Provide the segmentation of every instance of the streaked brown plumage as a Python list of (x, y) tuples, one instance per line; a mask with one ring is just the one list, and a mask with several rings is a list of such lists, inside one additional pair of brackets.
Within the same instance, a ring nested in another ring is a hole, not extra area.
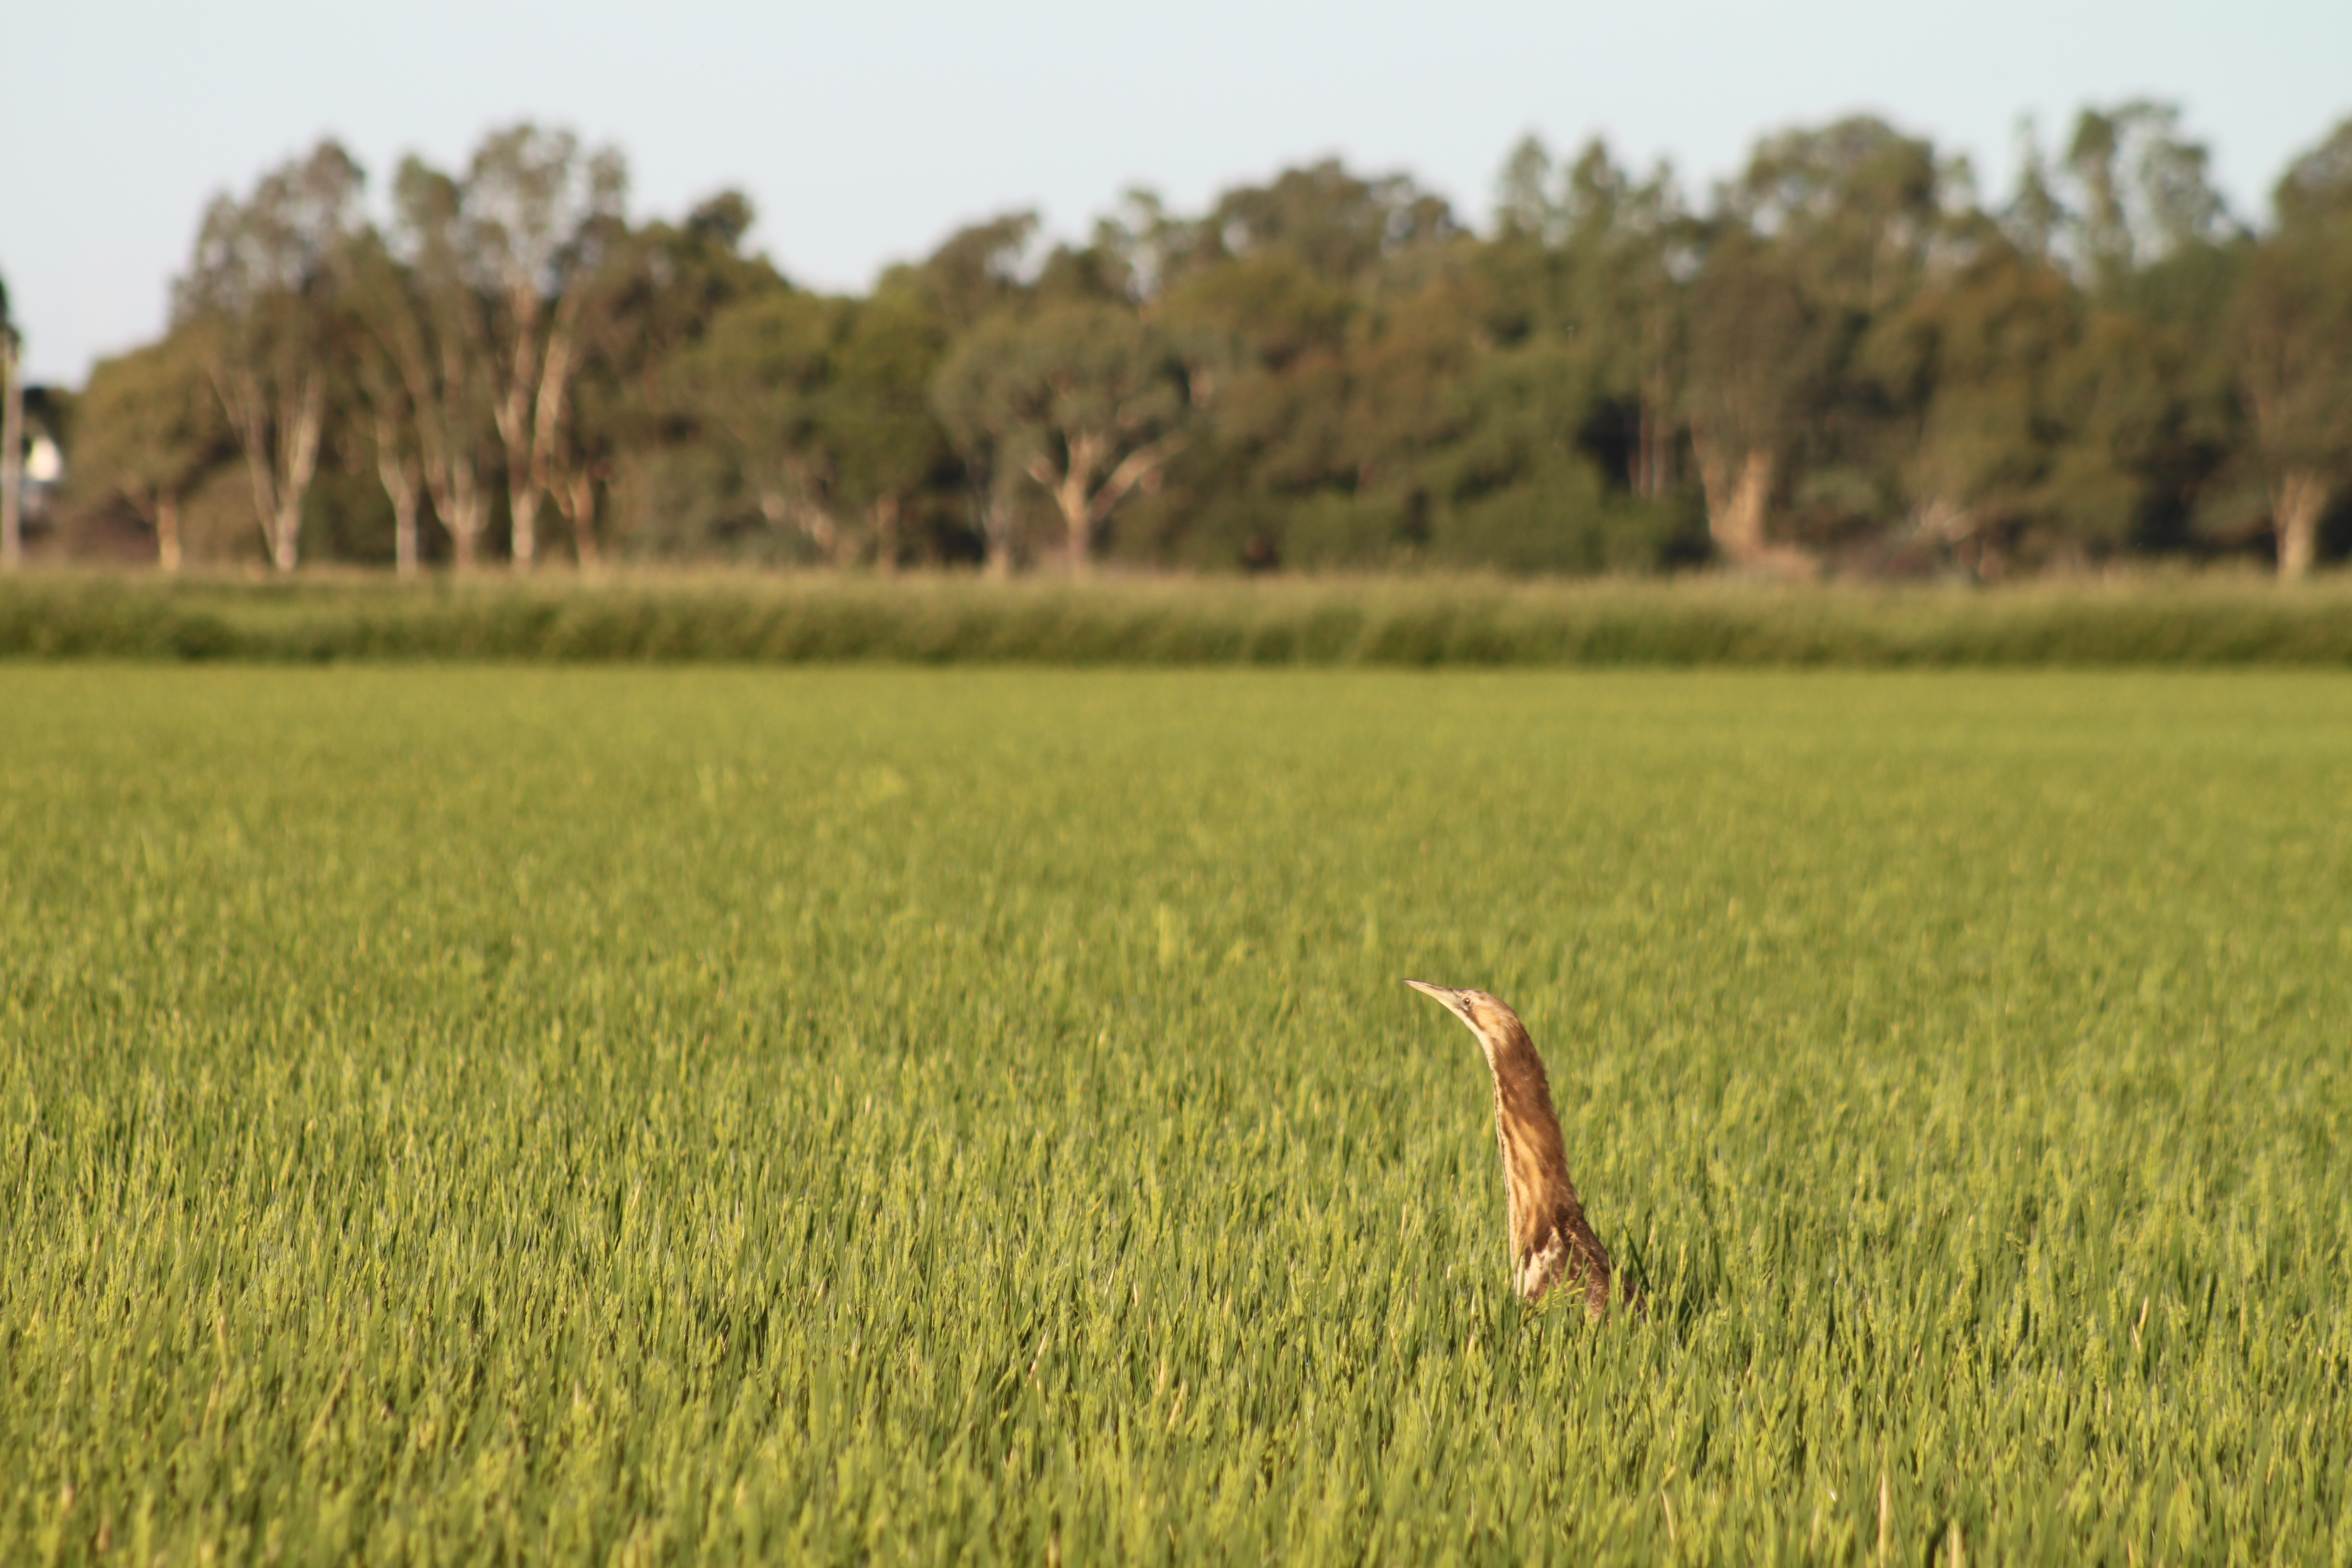
[(1542, 1060), (1516, 1012), (1491, 994), (1408, 980), (1407, 984), (1438, 1000), (1471, 1028), (1482, 1047), (1494, 1082), (1496, 1129), (1507, 1189), (1508, 1238), (1515, 1285), (1528, 1302), (1539, 1301), (1562, 1277), (1583, 1289), (1588, 1316), (1600, 1321), (1608, 1312), (1613, 1276), (1611, 1257), (1589, 1225), (1567, 1167), (1563, 1143)]

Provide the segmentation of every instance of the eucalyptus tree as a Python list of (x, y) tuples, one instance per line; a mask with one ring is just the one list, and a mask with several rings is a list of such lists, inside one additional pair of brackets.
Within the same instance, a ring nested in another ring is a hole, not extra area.
[(574, 133), (525, 122), (491, 133), (477, 147), (463, 183), (460, 210), (464, 256), (472, 283), (485, 295), (491, 413), (504, 450), (513, 564), (527, 572), (536, 560), (537, 516), (555, 477), (566, 399), (577, 365), (577, 331), (599, 268), (614, 245), (626, 185), (625, 163), (615, 149), (583, 150)]
[(955, 231), (919, 265), (915, 274), (936, 312), (953, 332), (964, 332), (1000, 310), (1018, 308), (1029, 299), (1028, 262), (1039, 231), (1039, 216), (1030, 210), (1004, 214)]
[(2070, 214), (2058, 188), (2062, 176), (2053, 164), (2042, 142), (2035, 117), (2025, 113), (2015, 121), (2012, 137), (2019, 168), (2009, 201), (1990, 216), (2021, 256), (2045, 266), (2060, 266)]
[(201, 343), (208, 375), (243, 458), (268, 557), (277, 571), (290, 571), (298, 564), (304, 501), (317, 469), (334, 348), (336, 303), (363, 182), (362, 170), (337, 143), (328, 140), (307, 155), (264, 174), (243, 203), (223, 194), (206, 209), (188, 269), (174, 288), (174, 325)]
[(1345, 355), (1345, 395), (1338, 411), (1335, 456), (1358, 497), (1384, 492), (1408, 514), (1407, 535), (1420, 534), (1434, 496), (1421, 468), (1426, 454), (1462, 435), (1472, 409), (1458, 394), (1491, 353), (1483, 327), (1489, 300), (1466, 244), (1444, 258), (1420, 257), (1411, 278), (1383, 279), (1383, 288), (1351, 316)]
[(92, 370), (77, 408), (72, 483), (84, 496), (111, 498), (125, 505), (155, 535), (158, 564), (168, 574), (180, 571), (184, 559), (181, 523), (183, 500), (200, 480), (234, 455), (236, 447), (191, 334), (180, 331), (127, 353), (100, 362)]
[(2251, 420), (2253, 451), (2268, 492), (2279, 575), (2292, 578), (2307, 574), (2317, 560), (2320, 523), (2333, 498), (2352, 476), (2352, 120), (2346, 121), (2320, 145), (2294, 161), (2273, 190), (2276, 226), (2251, 258), (2236, 306), (2233, 333), (2240, 380)]
[(1311, 165), (1286, 170), (1266, 184), (1239, 186), (1224, 191), (1202, 220), (1192, 255), (1195, 265), (1278, 251), (1288, 253), (1318, 276), (1340, 281), (1359, 282), (1408, 253), (1441, 245), (1465, 233), (1447, 203), (1404, 174), (1360, 175), (1333, 159)]
[[(949, 237), (913, 270), (913, 277), (953, 340), (960, 342), (991, 318), (1025, 310), (1034, 302), (1029, 261), (1039, 230), (1039, 218), (1034, 211), (1016, 211), (963, 227)], [(936, 371), (926, 395), (953, 447), (973, 526), (982, 540), (986, 571), (992, 576), (1007, 576), (1014, 567), (1022, 512), (1017, 491), (1023, 476), (1013, 454), (999, 449), (992, 422), (948, 417), (940, 401), (940, 372)]]
[(1123, 192), (1115, 209), (1097, 219), (1089, 251), (1103, 259), (1106, 277), (1116, 284), (1115, 293), (1131, 302), (1147, 307), (1160, 299), (1202, 258), (1208, 226), (1201, 220), (1184, 218), (1169, 211), (1160, 195), (1145, 186), (1132, 186)]
[(999, 314), (970, 331), (940, 367), (930, 395), (942, 423), (967, 450), (986, 450), (999, 466), (1026, 475), (1050, 498), (1063, 528), (1066, 560), (1074, 574), (1089, 571), (1097, 534), (1127, 496), (1153, 479), (1182, 443), (1191, 392), (1186, 370), (1167, 337), (1130, 310), (1112, 304), (1075, 301), (1046, 306), (1031, 315)]
[(1706, 504), (1709, 532), (1717, 552), (1734, 566), (1763, 565), (1780, 559), (1768, 539), (1769, 509), (1789, 453), (1833, 375), (1832, 334), (1823, 329), (1817, 302), (1793, 275), (1788, 258), (1744, 226), (1733, 222), (1717, 232), (1689, 295), (1690, 370), (1685, 405)]
[[(1518, 281), (1520, 290), (1529, 293), (1528, 331), (1556, 333), (1586, 366), (1602, 418), (1622, 417), (1624, 484), (1635, 496), (1654, 501), (1676, 489), (1685, 352), (1684, 279), (1696, 264), (1698, 229), (1686, 211), (1671, 167), (1662, 163), (1641, 180), (1618, 164), (1604, 142), (1595, 137), (1570, 163), (1557, 165), (1540, 142), (1530, 135), (1512, 152), (1499, 177), (1494, 261), (1505, 274), (1532, 270), (1541, 281)], [(1513, 267), (1514, 251), (1542, 257), (1535, 268)]]
[(720, 310), (704, 339), (680, 357), (672, 376), (703, 427), (725, 447), (770, 527), (797, 531), (825, 560), (840, 562), (853, 546), (836, 514), (836, 468), (820, 437), (832, 359), (849, 310), (845, 302), (803, 291), (781, 289), (748, 297)]
[(2055, 372), (2065, 417), (2053, 432), (2044, 525), (2071, 554), (2099, 555), (2131, 547), (2159, 547), (2194, 526), (2210, 532), (2214, 496), (2244, 437), (2229, 351), (2228, 308), (2246, 258), (2245, 236), (2211, 183), (2209, 151), (2185, 132), (2178, 107), (2143, 100), (2082, 110), (2061, 146), (2046, 152), (2029, 121), (2019, 126), (2021, 173), (2000, 224), (2021, 255), (2065, 272), (2081, 295), (2078, 339)]
[(860, 518), (877, 565), (885, 572), (896, 569), (904, 549), (908, 513), (920, 491), (950, 460), (946, 437), (928, 402), (928, 388), (948, 350), (946, 327), (910, 277), (894, 273), (854, 306), (834, 351), (819, 421), (819, 436), (830, 453), (836, 498)]
[(1155, 323), (1183, 352), (1206, 409), (1195, 423), (1196, 441), (1182, 461), (1193, 485), (1235, 496), (1282, 501), (1353, 484), (1342, 450), (1349, 385), (1350, 326), (1366, 303), (1358, 289), (1316, 272), (1294, 253), (1275, 250), (1184, 270), (1158, 304)]
[(1841, 473), (1851, 487), (1872, 488), (1890, 430), (1854, 370), (1853, 356), (1874, 322), (1901, 310), (1922, 285), (1946, 228), (1951, 199), (1963, 186), (1961, 168), (1937, 160), (1931, 146), (1870, 117), (1854, 117), (1824, 127), (1787, 132), (1759, 141), (1741, 175), (1721, 189), (1689, 298), (1689, 356), (1685, 404), (1715, 545), (1731, 563), (1805, 570), (1807, 558), (1771, 525), (1776, 499), (1812, 474)]
[(2150, 266), (2186, 247), (2225, 240), (2233, 228), (2225, 203), (2211, 182), (2210, 150), (2183, 134), (2179, 107), (2160, 100), (2135, 100), (2105, 110), (2088, 106), (2079, 112), (2065, 152), (2052, 209), (2060, 216), (2065, 250), (2085, 284), (2103, 296), (2116, 297)]
[(1928, 142), (1906, 135), (1877, 118), (1858, 115), (1816, 129), (1795, 129), (1766, 137), (1757, 144), (1742, 174), (1724, 194), (1725, 206), (1753, 231), (1771, 239), (1798, 258), (1808, 290), (1851, 321), (1900, 307), (1921, 284), (1945, 226), (1948, 198), (1966, 189), (1961, 167), (1940, 160)]
[(615, 547), (684, 552), (708, 543), (696, 523), (728, 524), (737, 511), (726, 433), (710, 426), (691, 383), (698, 354), (730, 305), (790, 289), (768, 259), (743, 248), (756, 213), (741, 193), (724, 190), (698, 203), (681, 221), (655, 220), (627, 229), (604, 260), (587, 320), (585, 368), (575, 397), (584, 405), (570, 423), (565, 466), (576, 540), (593, 542), (598, 528), (582, 521), (599, 488), (608, 497)]
[(707, 338), (679, 358), (673, 374), (698, 423), (726, 447), (770, 526), (797, 531), (825, 560), (843, 566), (869, 556), (885, 571), (896, 567), (904, 546), (906, 522), (918, 493), (949, 459), (945, 437), (926, 402), (927, 387), (947, 345), (944, 328), (914, 278), (899, 272), (861, 300), (778, 289), (742, 300), (719, 314)]
[[(625, 392), (609, 375), (576, 374), (560, 421), (551, 473), (551, 494), (571, 533), (575, 563), (583, 571), (600, 565), (604, 554), (598, 538), (599, 492), (612, 482), (619, 465), (622, 445), (633, 423), (625, 405)], [(601, 334), (592, 329), (584, 337), (591, 345)]]
[(1675, 489), (1680, 423), (1675, 411), (1686, 354), (1681, 275), (1694, 261), (1696, 226), (1686, 211), (1671, 166), (1662, 163), (1638, 183), (1614, 163), (1604, 144), (1596, 139), (1565, 172), (1566, 249), (1573, 258), (1579, 330), (1592, 335), (1602, 382), (1619, 398), (1630, 397), (1637, 412), (1627, 479), (1633, 494), (1654, 501)]
[(2179, 471), (2190, 408), (2184, 394), (2193, 367), (2183, 362), (2197, 350), (2174, 331), (2128, 311), (2104, 307), (2094, 298), (2084, 300), (2082, 321), (2074, 342), (2052, 370), (2050, 407), (2056, 411), (2046, 436), (2051, 447), (2044, 507), (2053, 559), (2078, 563), (2115, 555), (2147, 542), (2155, 515)]
[(488, 511), (482, 471), (493, 459), (492, 375), (486, 300), (477, 289), (467, 258), (463, 192), (455, 180), (411, 155), (394, 178), (392, 226), (381, 245), (361, 247), (353, 272), (355, 307), (364, 328), (364, 353), (392, 373), (373, 372), (370, 384), (380, 389), (382, 411), (407, 421), (417, 468), (461, 573), (477, 566)]
[(425, 420), (403, 368), (404, 340), (418, 331), (412, 280), (391, 253), (380, 233), (370, 228), (354, 243), (350, 268), (352, 416), (362, 429), (378, 479), (394, 510), (395, 572), (403, 577), (414, 575), (420, 566), (420, 521), (425, 489)]
[(644, 346), (633, 341), (646, 325), (634, 310), (635, 273), (640, 258), (635, 237), (615, 226), (607, 233), (605, 253), (583, 280), (571, 330), (569, 383), (557, 403), (551, 437), (533, 457), (541, 463), (544, 489), (569, 527), (576, 565), (584, 570), (598, 565), (603, 556), (598, 538), (599, 496), (617, 477), (626, 444), (644, 436), (648, 426), (635, 401), (636, 385), (629, 374), (645, 354)]
[[(1197, 218), (1172, 217), (1152, 203), (1133, 198), (1097, 246), (1128, 258), (1145, 320), (1183, 363), (1186, 438), (1152, 479), (1164, 481), (1160, 547), (1190, 560), (1263, 566), (1285, 558), (1331, 563), (1383, 559), (1404, 543), (1421, 451), (1453, 421), (1445, 389), (1475, 353), (1484, 309), (1460, 313), (1471, 241), (1444, 202), (1402, 174), (1367, 175), (1331, 161), (1282, 171), (1267, 183), (1228, 188)], [(1464, 330), (1434, 326), (1444, 315)]]
[[(2046, 258), (2018, 247), (1987, 219), (1959, 258), (1937, 271), (1901, 310), (1875, 324), (1856, 367), (1882, 390), (1909, 434), (1895, 467), (1913, 544), (1945, 552), (1981, 581), (2004, 575), (2023, 548), (2063, 527), (2059, 504), (2084, 505), (2102, 448), (2080, 444), (2082, 415), (2061, 390), (2079, 390), (2079, 377), (2070, 380), (2084, 337), (2084, 304), (2069, 279)], [(2120, 477), (2110, 462), (2102, 471), (2111, 483)]]

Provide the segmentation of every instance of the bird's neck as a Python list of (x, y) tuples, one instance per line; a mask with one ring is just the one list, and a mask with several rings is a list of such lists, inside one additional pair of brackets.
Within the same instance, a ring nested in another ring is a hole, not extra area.
[(1482, 1037), (1494, 1083), (1498, 1130), (1507, 1142), (1520, 1142), (1538, 1162), (1546, 1164), (1561, 1158), (1561, 1137), (1542, 1059), (1523, 1027), (1510, 1027)]

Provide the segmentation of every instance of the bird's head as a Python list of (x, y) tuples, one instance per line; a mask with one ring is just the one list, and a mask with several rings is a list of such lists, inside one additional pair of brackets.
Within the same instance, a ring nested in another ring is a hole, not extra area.
[(1491, 1064), (1496, 1047), (1516, 1033), (1523, 1037), (1525, 1031), (1512, 1009), (1494, 994), (1475, 989), (1458, 989), (1410, 979), (1405, 984), (1435, 999), (1468, 1026), (1479, 1041)]

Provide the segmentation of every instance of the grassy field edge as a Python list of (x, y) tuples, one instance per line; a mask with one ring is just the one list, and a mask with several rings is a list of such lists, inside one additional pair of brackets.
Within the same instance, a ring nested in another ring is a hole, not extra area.
[(350, 659), (805, 663), (845, 660), (1149, 665), (1922, 666), (2352, 664), (2352, 584), (2288, 587), (2246, 578), (2082, 580), (1982, 590), (1956, 586), (1781, 586), (1712, 580), (1517, 583), (1475, 577), (1240, 580), (1123, 578), (999, 583), (968, 577), (657, 574), (403, 584), (381, 578), (329, 575), (289, 584), (226, 577), (184, 579), (45, 573), (0, 584), (0, 658), (305, 662)]

